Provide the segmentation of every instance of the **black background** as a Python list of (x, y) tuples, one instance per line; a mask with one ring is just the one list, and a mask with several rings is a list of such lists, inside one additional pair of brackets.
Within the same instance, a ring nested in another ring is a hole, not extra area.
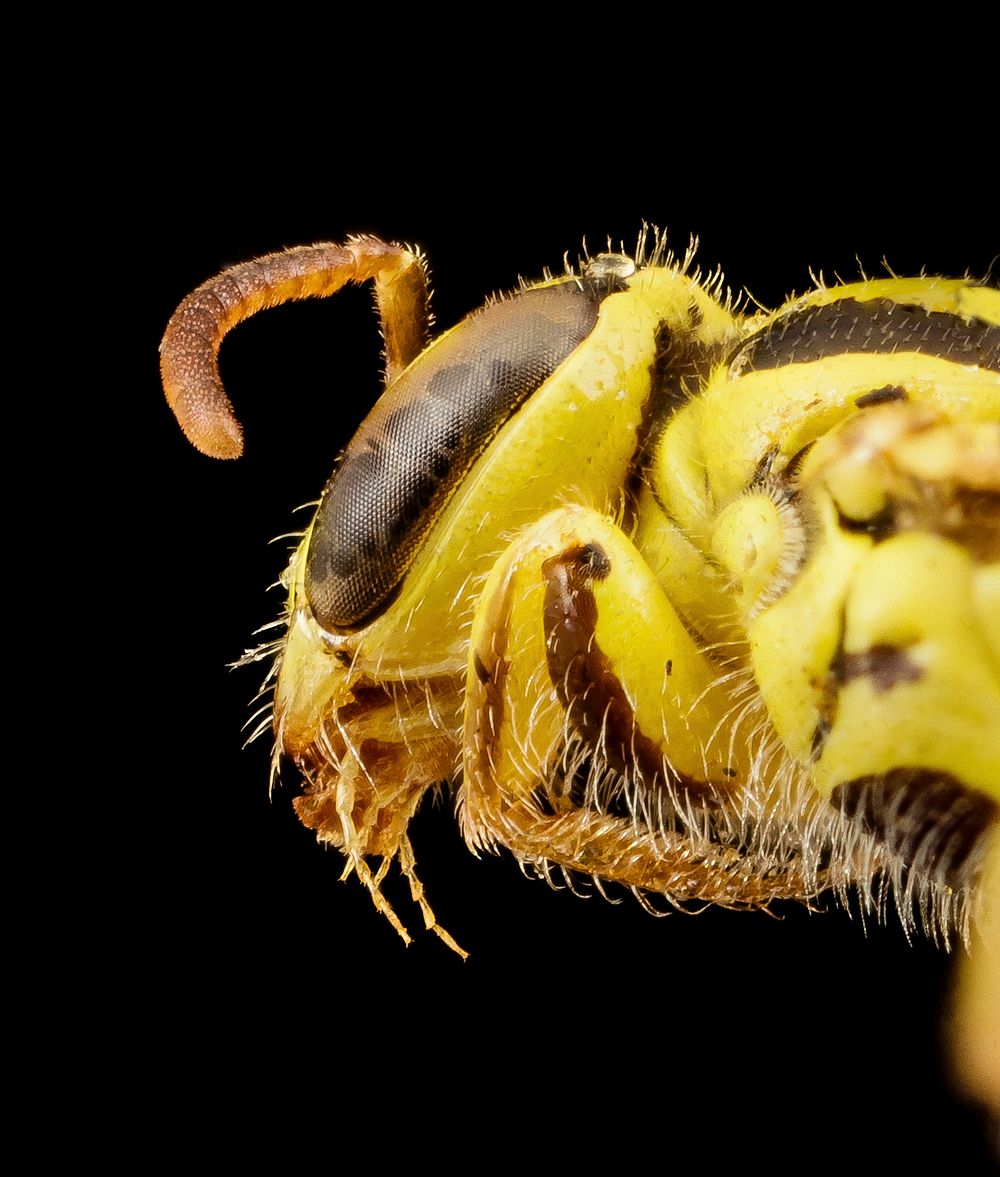
[[(247, 431), (243, 461), (217, 464), (189, 449), (159, 395), (156, 346), (172, 308), (190, 289), (225, 265), (285, 246), (367, 232), (422, 245), (431, 262), (438, 326), (449, 326), (490, 294), (611, 237), (631, 245), (644, 219), (666, 228), (678, 250), (698, 233), (701, 262), (770, 306), (809, 286), (809, 268), (848, 279), (860, 269), (984, 274), (1000, 244), (993, 197), (929, 148), (919, 132), (887, 138), (881, 106), (791, 123), (786, 105), (699, 129), (690, 93), (663, 86), (664, 119), (638, 118), (626, 99), (589, 88), (583, 118), (579, 102), (477, 109), (474, 131), (455, 126), (456, 97), (397, 108), (397, 126), (361, 110), (363, 94), (331, 93), (329, 120), (247, 110), (219, 125), (189, 109), (159, 111), (139, 168), (118, 167), (105, 212), (130, 224), (116, 296), (137, 322), (120, 360), (128, 383), (120, 412), (137, 445), (112, 460), (112, 505), (128, 570), (115, 595), (133, 615), (114, 643), (121, 699), (109, 710), (124, 739), (111, 784), (113, 850), (96, 866), (116, 964), (104, 984), (128, 1009), (123, 1078), (141, 1085), (179, 1066), (185, 1078), (167, 1096), (172, 1140), (183, 1141), (190, 1126), (211, 1125), (218, 1139), (319, 1138), (336, 1157), (339, 1139), (371, 1116), (383, 1126), (363, 1133), (364, 1156), (388, 1162), (419, 1147), (445, 1155), (470, 1133), (472, 1151), (533, 1168), (548, 1162), (676, 1165), (682, 1157), (727, 1164), (759, 1156), (781, 1166), (909, 1165), (945, 1157), (954, 1172), (989, 1171), (983, 1120), (951, 1090), (943, 1049), (952, 960), (924, 940), (909, 945), (896, 923), (876, 928), (835, 909), (652, 919), (629, 898), (616, 908), (525, 880), (509, 857), (473, 859), (461, 843), (448, 798), (423, 807), (412, 828), (420, 874), (441, 921), (472, 955), (465, 964), (425, 932), (397, 879), (386, 888), (416, 940), (407, 950), (355, 880), (341, 885), (339, 856), (320, 849), (291, 813), (295, 773), (268, 799), (268, 738), (241, 750), (241, 729), (263, 670), (227, 670), (280, 608), (280, 591), (266, 592), (286, 563), (288, 543), (268, 541), (302, 524), (294, 509), (317, 496), (336, 456), (379, 392), (379, 343), (368, 291), (346, 290), (330, 302), (288, 305), (241, 326), (223, 346), (222, 372)], [(961, 147), (981, 142), (981, 129), (968, 127)]]

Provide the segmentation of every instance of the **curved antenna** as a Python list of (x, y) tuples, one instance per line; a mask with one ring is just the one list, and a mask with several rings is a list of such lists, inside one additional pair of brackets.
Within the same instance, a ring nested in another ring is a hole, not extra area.
[(243, 451), (243, 433), (221, 381), (217, 360), (219, 346), (229, 329), (259, 311), (291, 300), (332, 295), (347, 283), (373, 280), (385, 350), (386, 380), (389, 384), (425, 346), (430, 323), (428, 278), (423, 257), (416, 251), (369, 236), (351, 238), (343, 245), (323, 243), (276, 252), (230, 268), (198, 287), (182, 301), (170, 320), (160, 346), (162, 381), (167, 400), (189, 441), (202, 452), (216, 458), (238, 458)]

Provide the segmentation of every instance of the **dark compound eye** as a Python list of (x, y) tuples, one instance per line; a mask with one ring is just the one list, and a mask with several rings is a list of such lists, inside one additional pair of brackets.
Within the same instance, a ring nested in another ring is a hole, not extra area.
[(620, 275), (612, 274), (532, 289), (486, 307), (446, 335), (395, 381), (356, 435), (326, 489), (317, 517), (308, 555), (305, 589), (319, 623), (332, 630), (354, 629), (372, 620), (395, 596), (417, 550), (458, 484), (501, 427), (593, 330), (602, 299), (623, 287)]

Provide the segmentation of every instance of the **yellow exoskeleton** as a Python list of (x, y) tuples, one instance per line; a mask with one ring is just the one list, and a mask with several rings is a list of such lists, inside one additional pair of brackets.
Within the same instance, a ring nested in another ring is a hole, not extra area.
[(365, 237), (277, 253), (225, 272), (188, 296), (171, 320), (161, 348), (166, 396), (192, 443), (212, 456), (237, 457), (243, 443), (214, 361), (225, 331), (260, 308), (373, 280), (385, 339), (387, 387), (339, 461), (287, 573), (287, 632), (273, 653), (275, 759), (293, 759), (305, 783), (295, 807), (304, 823), (338, 849), (403, 939), (410, 938), (379, 884), (395, 859), (428, 926), (459, 952), (422, 893), (407, 828), (422, 797), (443, 781), (453, 789), (460, 830), (473, 852), (504, 848), (535, 873), (570, 872), (681, 908), (708, 903), (751, 908), (831, 890), (879, 916), (893, 903), (906, 927), (969, 942), (978, 923), (988, 942), (969, 981), (968, 1032), (981, 1044), (983, 1085), (998, 1081), (996, 896), (982, 881), (1000, 815), (1000, 291), (969, 279), (891, 278), (818, 288), (770, 313), (741, 314), (714, 280), (641, 241), (634, 257), (610, 252), (488, 304), (428, 344), (427, 273), (418, 252)]

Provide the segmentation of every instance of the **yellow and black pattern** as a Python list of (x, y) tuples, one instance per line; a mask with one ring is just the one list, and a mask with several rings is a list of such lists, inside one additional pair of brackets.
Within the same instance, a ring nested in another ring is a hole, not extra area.
[[(837, 887), (858, 886), (866, 903), (881, 903), (889, 879), (906, 923), (919, 908), (927, 925), (946, 938), (956, 923), (967, 935), (966, 901), (997, 813), (1000, 747), (997, 641), (1000, 625), (997, 578), (1000, 555), (1000, 295), (971, 283), (921, 279), (868, 282), (818, 291), (751, 329), (696, 397), (668, 423), (653, 462), (651, 488), (666, 524), (651, 519), (645, 532), (653, 544), (666, 529), (665, 549), (697, 547), (687, 558), (700, 585), (713, 582), (712, 637), (734, 643), (733, 661), (746, 674), (749, 702), (763, 704), (764, 719), (753, 739), (779, 738), (778, 776), (806, 774), (811, 792), (848, 820), (832, 822), (819, 840), (826, 879)], [(704, 624), (706, 592), (698, 591), (685, 607), (692, 625)]]
[(623, 885), (648, 904), (757, 906), (834, 891), (879, 916), (891, 901), (906, 925), (967, 941), (981, 901), (980, 875), (1000, 814), (1000, 291), (968, 279), (892, 278), (820, 288), (773, 313), (746, 316), (690, 266), (641, 241), (635, 257), (608, 253), (490, 305), (420, 351), (429, 321), (423, 260), (412, 250), (365, 238), (267, 257), (215, 280), (228, 291), (253, 288), (242, 310), (228, 295), (215, 319), (212, 282), (192, 295), (168, 330), (163, 349), (167, 395), (190, 437), (204, 450), (230, 457), (239, 437), (214, 364), (224, 329), (260, 306), (374, 280), (387, 343), (387, 390), (339, 463), (288, 572), (287, 635), (257, 656), (278, 655), (274, 692), (275, 759), (292, 758), (306, 782), (296, 806), (303, 821), (338, 849), (404, 939), (407, 929), (380, 892), (383, 873), (397, 861), (427, 924), (455, 948), (423, 895), (406, 829), (424, 794), (444, 781), (454, 790), (460, 828), (472, 850), (505, 848), (530, 870)]

